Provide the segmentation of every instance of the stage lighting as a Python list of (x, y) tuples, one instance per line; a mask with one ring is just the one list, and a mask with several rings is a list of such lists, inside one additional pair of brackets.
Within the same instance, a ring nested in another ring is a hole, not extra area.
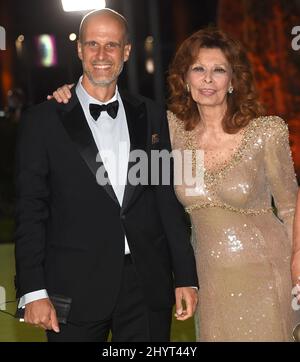
[(69, 36), (69, 40), (71, 41), (75, 41), (77, 38), (76, 34), (75, 33), (71, 33)]
[(106, 7), (106, 1), (104, 0), (62, 0), (62, 4), (64, 12), (79, 11), (85, 11), (89, 10), (102, 9)]
[(37, 65), (43, 67), (49, 67), (57, 65), (57, 54), (55, 37), (53, 35), (43, 34), (35, 37), (35, 41), (37, 52)]

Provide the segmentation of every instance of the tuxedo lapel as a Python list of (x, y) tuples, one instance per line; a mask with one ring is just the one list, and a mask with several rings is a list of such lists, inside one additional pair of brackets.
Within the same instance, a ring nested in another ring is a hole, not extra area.
[[(75, 145), (81, 156), (94, 176), (96, 182), (97, 171), (103, 164), (100, 158), (100, 154), (99, 153), (92, 134), (90, 129), (88, 125), (83, 111), (76, 94), (73, 90), (71, 100), (67, 105), (63, 107), (61, 114), (61, 118), (63, 126)], [(105, 190), (109, 195), (113, 201), (119, 204), (117, 198), (111, 185), (107, 183), (103, 186)]]
[[(136, 150), (140, 150), (147, 151), (147, 147), (148, 121), (147, 116), (146, 107), (145, 103), (140, 101), (136, 98), (126, 93), (121, 93), (121, 95), (125, 110), (130, 140), (130, 153)], [(129, 158), (127, 178), (127, 183), (125, 188), (122, 206), (122, 211), (124, 211), (129, 207), (132, 202), (142, 190), (143, 186), (141, 185), (133, 185), (129, 182), (128, 177), (130, 170), (139, 160), (135, 161)]]

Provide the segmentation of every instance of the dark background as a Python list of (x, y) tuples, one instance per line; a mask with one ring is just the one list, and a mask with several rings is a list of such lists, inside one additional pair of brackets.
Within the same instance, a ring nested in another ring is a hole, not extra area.
[[(167, 95), (166, 78), (169, 64), (178, 46), (184, 39), (195, 31), (208, 25), (215, 25), (230, 33), (244, 43), (254, 68), (256, 79), (262, 102), (266, 105), (267, 114), (275, 114), (284, 118), (289, 125), (291, 143), (297, 174), (300, 175), (300, 50), (296, 51), (291, 48), (292, 37), (291, 32), (293, 27), (300, 26), (300, 0), (172, 0), (107, 0), (105, 5), (125, 15), (129, 22), (133, 46), (131, 57), (120, 79), (120, 86), (152, 98), (163, 103)], [(76, 43), (69, 40), (69, 33), (77, 33), (82, 16), (87, 12), (64, 12), (60, 0), (0, 0), (0, 25), (6, 29), (6, 50), (0, 50), (0, 242), (12, 241), (14, 197), (14, 153), (17, 125), (23, 110), (32, 105), (45, 100), (47, 95), (63, 84), (76, 82), (81, 73), (81, 65), (76, 53)], [(56, 40), (58, 63), (53, 67), (39, 67), (36, 62), (38, 55), (34, 41), (34, 37), (41, 34), (52, 34)], [(16, 51), (16, 40), (20, 35), (24, 36), (21, 54)], [(145, 65), (148, 59), (154, 63), (155, 70), (152, 74), (147, 71)], [(153, 46), (149, 51), (144, 47), (148, 36), (154, 37)]]
[[(77, 33), (83, 12), (75, 12), (67, 13), (63, 11), (60, 0), (32, 0), (28, 1), (6, 0), (1, 0), (0, 11), (0, 25), (5, 27), (7, 35), (7, 52), (11, 53), (9, 59), (11, 63), (9, 76), (11, 85), (17, 87), (21, 87), (25, 92), (28, 103), (36, 103), (44, 100), (47, 94), (62, 84), (76, 81), (81, 72), (81, 68), (76, 51), (76, 42), (71, 42), (68, 38), (70, 33)], [(215, 24), (217, 12), (217, 0), (107, 0), (105, 5), (125, 15), (129, 21), (133, 45), (133, 51), (131, 59), (135, 66), (135, 74), (139, 74), (130, 82), (136, 84), (133, 90), (137, 91), (149, 97), (154, 97), (153, 80), (154, 76), (147, 73), (145, 69), (145, 63), (147, 56), (144, 46), (146, 37), (153, 34), (153, 28), (157, 29), (157, 36), (154, 40), (159, 48), (158, 70), (162, 75), (160, 82), (164, 88), (164, 76), (171, 58), (177, 46), (187, 35), (208, 24)], [(53, 34), (57, 40), (58, 58), (58, 66), (51, 68), (40, 68), (35, 65), (36, 52), (34, 48), (33, 37), (40, 34)], [(14, 45), (15, 39), (21, 34), (25, 35), (24, 50), (21, 57), (17, 57)], [(126, 72), (122, 75), (122, 86), (128, 86)], [(1, 99), (5, 104), (5, 90), (2, 86), (1, 93)]]

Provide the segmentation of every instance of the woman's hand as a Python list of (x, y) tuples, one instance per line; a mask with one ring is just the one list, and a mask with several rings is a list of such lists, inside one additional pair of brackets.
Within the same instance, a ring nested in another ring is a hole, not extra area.
[(54, 91), (52, 95), (48, 95), (47, 98), (47, 100), (49, 100), (53, 98), (59, 103), (68, 103), (70, 98), (71, 98), (71, 94), (70, 89), (75, 85), (73, 84), (66, 84), (61, 87), (60, 87), (55, 91)]
[(292, 281), (294, 289), (293, 290), (293, 294), (295, 295), (294, 291), (298, 291), (296, 296), (298, 300), (298, 304), (299, 303), (300, 293), (300, 192), (299, 190), (298, 195), (296, 210), (294, 218), (293, 233), (293, 243), (291, 261), (291, 267)]

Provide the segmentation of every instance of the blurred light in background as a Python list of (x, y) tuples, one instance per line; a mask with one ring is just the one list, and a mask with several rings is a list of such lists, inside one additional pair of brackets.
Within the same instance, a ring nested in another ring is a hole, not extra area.
[(36, 45), (38, 54), (37, 62), (39, 66), (45, 67), (49, 67), (57, 65), (57, 57), (56, 44), (54, 36), (52, 35), (43, 34), (36, 37), (35, 40)]
[(145, 64), (146, 70), (147, 72), (151, 74), (153, 74), (155, 70), (155, 67), (153, 58), (150, 58), (146, 60), (146, 66)]
[(153, 36), (147, 36), (144, 43), (145, 50), (147, 59), (146, 58), (145, 66), (146, 70), (149, 74), (153, 74), (155, 70), (155, 65), (153, 57), (154, 40)]
[(6, 31), (4, 27), (0, 26), (0, 50), (6, 50)]
[(148, 52), (152, 52), (153, 50), (154, 38), (152, 36), (148, 36), (145, 40), (145, 50)]
[(98, 9), (102, 9), (106, 7), (106, 1), (104, 0), (61, 0), (62, 2), (63, 9), (65, 12), (76, 11), (81, 11)]
[(69, 40), (71, 41), (75, 41), (77, 38), (76, 34), (75, 33), (71, 33), (69, 36)]
[(18, 56), (21, 56), (22, 50), (23, 49), (24, 35), (19, 35), (15, 42), (16, 50)]
[(19, 35), (17, 39), (18, 42), (23, 42), (24, 40), (24, 35)]

